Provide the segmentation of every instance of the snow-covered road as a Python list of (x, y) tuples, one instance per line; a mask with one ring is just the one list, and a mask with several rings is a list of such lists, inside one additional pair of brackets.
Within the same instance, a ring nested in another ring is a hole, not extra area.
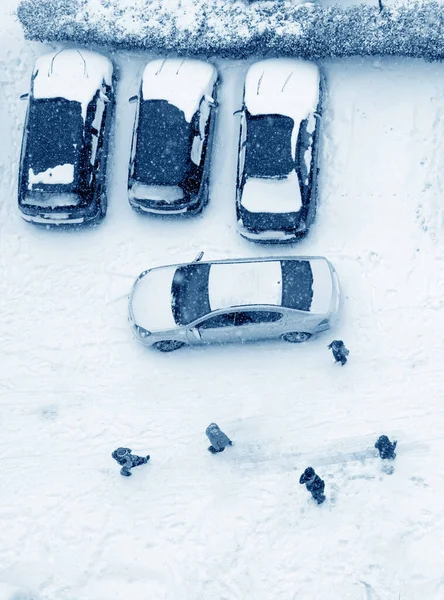
[[(232, 114), (239, 106), (247, 63), (218, 62), (222, 78), (210, 204), (201, 217), (181, 221), (142, 218), (131, 211), (126, 198), (126, 176), (134, 106), (128, 104), (147, 56), (119, 53), (115, 58), (120, 68), (117, 115), (110, 169), (109, 214), (100, 228), (70, 233), (37, 229), (23, 222), (16, 211), (16, 179), (25, 106), (17, 97), (26, 90), (33, 62), (44, 46), (24, 41), (11, 13), (16, 0), (5, 0), (0, 9), (0, 135), (0, 441), (2, 482), (0, 508), (0, 580), (29, 587), (43, 600), (292, 600), (297, 598), (394, 600), (441, 600), (444, 596), (443, 549), (444, 523), (442, 454), (444, 450), (442, 372), (444, 316), (444, 180), (444, 65), (408, 60), (350, 60), (325, 64), (329, 92), (325, 110), (318, 220), (307, 240), (292, 248), (262, 247), (243, 241), (235, 231), (234, 190), (238, 117)], [(192, 259), (202, 249), (208, 258), (278, 254), (324, 254), (336, 265), (344, 295), (343, 315), (336, 330), (304, 346), (279, 343), (188, 349), (162, 356), (134, 342), (127, 321), (127, 294), (132, 281), (145, 267)], [(369, 448), (380, 433), (395, 434), (400, 444), (394, 475), (384, 475), (376, 458), (340, 463)], [(131, 480), (120, 477), (109, 453), (120, 444), (151, 455), (150, 464), (135, 471)], [(326, 481), (327, 504), (313, 505), (297, 478), (309, 458)], [(205, 427), (216, 420), (236, 444), (216, 458), (206, 451)], [(343, 338), (352, 353), (345, 369), (333, 364), (326, 346), (333, 337)]]

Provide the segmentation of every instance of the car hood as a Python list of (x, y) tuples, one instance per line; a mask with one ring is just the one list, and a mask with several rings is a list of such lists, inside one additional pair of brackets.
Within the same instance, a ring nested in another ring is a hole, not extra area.
[(130, 298), (130, 314), (134, 323), (150, 331), (163, 330), (174, 328), (177, 326), (175, 322), (172, 310), (172, 293), (171, 291), (173, 279), (177, 266), (159, 268), (148, 271), (139, 278), (134, 285)]
[(251, 115), (270, 114), (279, 114), (289, 116), (297, 123), (304, 119), (317, 108), (319, 96), (320, 73), (316, 64), (302, 60), (288, 59), (270, 59), (254, 63), (248, 70), (245, 83), (244, 105)]
[(158, 59), (147, 64), (142, 74), (142, 100), (165, 100), (182, 110), (187, 121), (191, 122), (193, 116), (198, 109), (201, 100), (204, 95), (211, 95), (217, 78), (217, 72), (214, 66), (203, 61), (191, 59)]

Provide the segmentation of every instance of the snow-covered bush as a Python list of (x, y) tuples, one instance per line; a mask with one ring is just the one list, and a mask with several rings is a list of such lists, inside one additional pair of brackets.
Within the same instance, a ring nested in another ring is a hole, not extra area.
[(69, 41), (81, 44), (92, 43), (106, 46), (143, 49), (164, 53), (242, 58), (249, 56), (296, 56), (311, 59), (360, 55), (392, 55), (441, 59), (444, 55), (444, 6), (433, 0), (410, 3), (384, 9), (381, 13), (375, 0), (375, 6), (361, 4), (344, 8), (336, 5), (322, 6), (311, 4), (296, 5), (292, 2), (282, 0), (247, 3), (231, 0), (21, 0), (17, 11), (27, 38), (42, 41)]

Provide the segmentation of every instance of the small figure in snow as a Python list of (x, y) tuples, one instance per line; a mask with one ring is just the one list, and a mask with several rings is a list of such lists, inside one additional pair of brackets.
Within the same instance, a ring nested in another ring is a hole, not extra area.
[(206, 434), (211, 444), (207, 450), (214, 454), (224, 451), (226, 446), (231, 446), (233, 443), (226, 434), (221, 431), (219, 427), (216, 423), (211, 423), (206, 430)]
[(317, 475), (312, 467), (308, 467), (301, 476), (299, 480), (300, 485), (305, 483), (307, 490), (311, 493), (313, 498), (318, 504), (322, 504), (326, 498), (324, 492), (325, 482)]
[(120, 471), (121, 475), (126, 477), (131, 476), (131, 468), (147, 463), (151, 456), (142, 457), (135, 455), (131, 454), (132, 450), (128, 448), (120, 447), (112, 452), (112, 458), (116, 460), (122, 467)]
[(379, 451), (380, 459), (388, 459), (393, 460), (396, 456), (395, 449), (397, 445), (397, 441), (390, 442), (389, 438), (385, 435), (381, 435), (378, 439), (374, 446)]
[(331, 349), (335, 360), (335, 362), (340, 362), (343, 367), (347, 361), (347, 357), (349, 354), (349, 350), (345, 346), (343, 340), (334, 340), (328, 345), (328, 349)]

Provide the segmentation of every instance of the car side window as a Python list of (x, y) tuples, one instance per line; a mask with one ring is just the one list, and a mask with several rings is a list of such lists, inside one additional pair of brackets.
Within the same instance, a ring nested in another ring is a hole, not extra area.
[(240, 311), (235, 313), (235, 325), (240, 326), (254, 324), (259, 324), (275, 322), (280, 320), (283, 318), (283, 314), (279, 312), (275, 311)]
[(238, 148), (239, 155), (238, 162), (238, 185), (240, 186), (242, 181), (244, 170), (245, 163), (247, 130), (246, 127), (246, 115), (244, 109), (241, 114), (240, 125), (239, 150)]
[(95, 108), (95, 112), (93, 120), (91, 124), (92, 140), (92, 144), (90, 160), (91, 164), (94, 165), (96, 160), (99, 142), (101, 135), (102, 137), (103, 132), (105, 105), (105, 103), (101, 96), (98, 97)]
[(192, 121), (193, 137), (191, 152), (191, 159), (193, 163), (199, 166), (201, 163), (204, 155), (203, 151), (205, 144), (204, 144), (208, 131), (208, 125), (211, 108), (205, 97), (201, 100), (198, 111), (195, 114)]
[(308, 196), (312, 178), (313, 170), (315, 168), (314, 159), (316, 151), (317, 137), (317, 120), (313, 112), (309, 117), (301, 122), (298, 135), (296, 150), (296, 168), (302, 192), (303, 198)]
[(203, 322), (198, 325), (198, 329), (214, 329), (218, 328), (234, 326), (235, 324), (235, 313), (223, 313), (225, 314), (220, 314), (210, 317)]

